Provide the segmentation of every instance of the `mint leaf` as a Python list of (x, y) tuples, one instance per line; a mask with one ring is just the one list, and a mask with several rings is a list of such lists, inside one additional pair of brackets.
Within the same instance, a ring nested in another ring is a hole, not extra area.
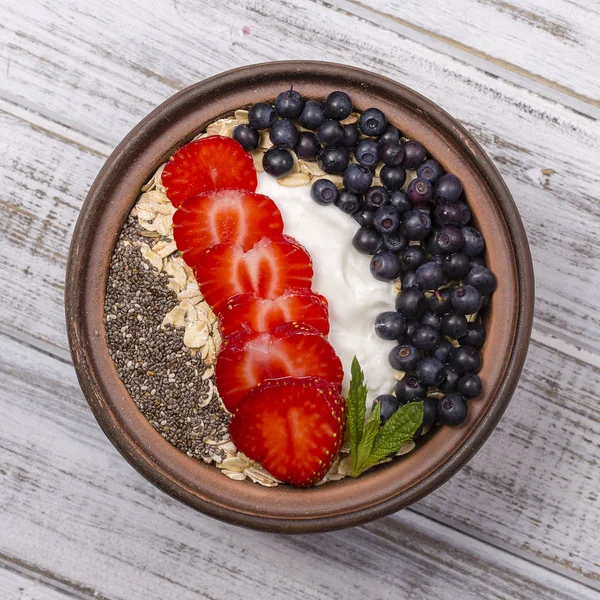
[(356, 356), (353, 359), (351, 367), (351, 379), (349, 391), (347, 398), (347, 428), (349, 436), (350, 452), (353, 472), (355, 468), (358, 455), (358, 450), (363, 434), (365, 423), (366, 403), (367, 389), (364, 383), (364, 375)]
[(377, 404), (373, 409), (369, 418), (365, 425), (361, 440), (357, 450), (355, 465), (353, 464), (352, 476), (356, 477), (366, 468), (364, 465), (368, 464), (370, 459), (374, 442), (379, 431), (380, 421), (380, 404)]

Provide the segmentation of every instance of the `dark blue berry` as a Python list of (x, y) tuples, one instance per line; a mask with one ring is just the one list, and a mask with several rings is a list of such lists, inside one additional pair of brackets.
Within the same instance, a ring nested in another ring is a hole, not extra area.
[(405, 319), (401, 314), (395, 311), (388, 311), (379, 314), (375, 320), (375, 331), (378, 337), (385, 340), (395, 340), (404, 335), (406, 328)]
[(434, 198), (439, 202), (456, 202), (462, 193), (462, 185), (459, 178), (452, 174), (444, 174), (437, 180), (434, 191)]
[(450, 280), (455, 279), (459, 280), (464, 278), (471, 270), (469, 258), (464, 253), (456, 253), (454, 254), (443, 256), (442, 264), (444, 271)]
[(285, 175), (293, 168), (294, 161), (291, 153), (287, 149), (271, 148), (264, 154), (262, 163), (264, 171), (273, 176), (278, 177)]
[(316, 136), (319, 142), (325, 146), (331, 147), (341, 145), (345, 138), (345, 131), (343, 126), (336, 120), (328, 119), (321, 124), (318, 128)]
[(443, 363), (446, 363), (448, 359), (450, 353), (453, 348), (452, 344), (446, 339), (442, 339), (439, 345), (432, 354), (433, 357), (439, 360)]
[(429, 325), (422, 325), (417, 327), (412, 336), (412, 339), (414, 346), (425, 352), (431, 352), (437, 348), (440, 342), (440, 336), (438, 331)]
[(427, 394), (427, 387), (422, 384), (418, 379), (416, 375), (412, 375), (407, 374), (404, 378), (396, 383), (395, 391), (397, 399), (403, 404), (418, 398), (425, 398)]
[(389, 251), (379, 252), (379, 253), (372, 257), (370, 264), (370, 272), (375, 279), (382, 281), (390, 281), (398, 278), (402, 269), (401, 259), (395, 254)]
[(418, 319), (427, 309), (427, 301), (420, 290), (411, 286), (410, 288), (403, 290), (397, 295), (395, 303), (396, 310), (401, 313), (407, 318), (411, 318)]
[(400, 401), (394, 396), (390, 394), (384, 394), (377, 397), (373, 402), (373, 406), (379, 404), (380, 408), (380, 422), (383, 423), (389, 419), (399, 408), (401, 405)]
[(426, 357), (419, 362), (416, 369), (418, 380), (424, 385), (430, 387), (437, 387), (444, 379), (446, 374), (444, 366), (441, 361), (434, 358)]
[(345, 188), (351, 192), (359, 194), (363, 194), (370, 188), (373, 177), (371, 172), (368, 168), (358, 164), (351, 164), (345, 171), (343, 177), (343, 183)]
[(408, 319), (405, 319), (406, 325), (406, 335), (410, 340), (411, 341), (407, 344), (412, 346), (412, 336), (416, 330), (420, 325), (420, 323), (417, 319), (413, 319), (412, 318)]
[(353, 215), (354, 220), (361, 226), (367, 226), (372, 227), (374, 223), (375, 212), (361, 206), (361, 208), (356, 212)]
[(331, 174), (341, 174), (348, 167), (349, 159), (348, 149), (339, 146), (330, 147), (322, 148), (317, 156), (317, 162), (320, 168), (325, 172)]
[(437, 330), (441, 329), (440, 328), (441, 321), (440, 317), (428, 311), (423, 314), (420, 319), (421, 325), (427, 325)]
[(433, 398), (425, 398), (423, 401), (423, 418), (422, 427), (429, 430), (437, 418), (437, 399)]
[(262, 130), (270, 128), (275, 122), (277, 118), (277, 114), (274, 108), (270, 104), (263, 102), (255, 103), (249, 110), (248, 115), (249, 126), (255, 129)]
[(381, 149), (380, 144), (375, 140), (370, 138), (359, 140), (354, 152), (357, 162), (367, 167), (375, 167), (379, 162)]
[(233, 132), (233, 138), (242, 145), (245, 150), (249, 151), (257, 148), (260, 140), (260, 135), (258, 131), (247, 124), (243, 124), (236, 127)]
[(435, 208), (434, 218), (437, 224), (441, 226), (446, 225), (467, 225), (471, 218), (471, 213), (467, 205), (462, 202), (453, 202), (440, 204)]
[(359, 134), (358, 127), (354, 124), (347, 124), (343, 126), (344, 130), (344, 138), (341, 143), (341, 145), (349, 149), (354, 147), (357, 145), (359, 138)]
[(293, 122), (289, 119), (282, 119), (277, 121), (272, 125), (269, 137), (274, 146), (280, 148), (289, 149), (294, 147), (298, 140), (298, 131)]
[(381, 182), (389, 191), (399, 190), (404, 184), (406, 180), (406, 170), (401, 166), (394, 166), (386, 165), (381, 169), (380, 176)]
[(437, 247), (442, 254), (452, 254), (459, 251), (463, 245), (464, 240), (460, 229), (452, 225), (447, 225), (440, 228), (436, 240)]
[(384, 246), (389, 250), (396, 253), (401, 251), (405, 249), (408, 244), (408, 240), (404, 234), (399, 230), (397, 230), (391, 233), (383, 235)]
[(431, 228), (431, 219), (424, 213), (417, 210), (413, 210), (406, 213), (403, 217), (402, 229), (409, 239), (414, 240), (421, 240), (427, 237)]
[(380, 158), (382, 162), (386, 165), (394, 166), (398, 166), (401, 164), (404, 157), (404, 149), (397, 143), (386, 143), (381, 146)]
[(302, 126), (308, 129), (316, 130), (326, 119), (325, 109), (321, 103), (313, 100), (309, 100), (305, 104), (302, 112), (299, 118), (299, 121)]
[(385, 143), (394, 143), (398, 144), (400, 139), (400, 134), (397, 128), (391, 125), (388, 125), (378, 139), (380, 143), (384, 144)]
[(355, 249), (360, 252), (366, 254), (376, 254), (383, 244), (383, 240), (381, 234), (373, 228), (369, 227), (360, 227), (354, 235), (352, 242)]
[(406, 169), (415, 169), (422, 163), (425, 158), (426, 154), (424, 147), (417, 141), (412, 140), (403, 143), (404, 154), (405, 154), (402, 165)]
[(405, 192), (399, 190), (395, 190), (390, 193), (390, 204), (395, 207), (400, 215), (403, 215), (409, 211), (413, 209), (411, 201), (408, 198)]
[(442, 316), (441, 323), (441, 332), (446, 336), (456, 339), (461, 338), (468, 333), (468, 323), (464, 315), (456, 314), (453, 311)]
[(280, 93), (276, 98), (275, 103), (275, 110), (282, 118), (297, 119), (303, 111), (304, 107), (304, 101), (301, 95), (296, 90), (291, 89)]
[(425, 259), (425, 253), (422, 247), (415, 245), (410, 245), (403, 253), (402, 258), (403, 264), (406, 269), (415, 269), (422, 265)]
[(460, 343), (463, 345), (467, 345), (479, 349), (483, 346), (486, 338), (486, 332), (484, 327), (479, 324), (475, 323), (469, 323), (467, 332), (464, 337), (461, 338)]
[(441, 392), (448, 393), (456, 391), (457, 386), (460, 376), (458, 373), (448, 366), (445, 366), (445, 378), (443, 382), (438, 386)]
[(451, 426), (457, 426), (464, 422), (467, 416), (467, 405), (465, 400), (460, 394), (454, 393), (449, 393), (438, 400), (438, 419), (443, 424)]
[(362, 113), (359, 119), (359, 127), (363, 134), (370, 136), (379, 136), (385, 131), (387, 124), (387, 120), (383, 112), (376, 108), (369, 108)]
[(485, 259), (481, 256), (475, 256), (470, 259), (471, 268), (478, 267), (485, 267), (486, 265)]
[(469, 346), (461, 346), (452, 350), (449, 357), (449, 366), (456, 371), (459, 375), (463, 375), (467, 373), (478, 373), (481, 367), (481, 356), (478, 350)]
[(408, 270), (403, 273), (401, 277), (402, 289), (406, 289), (412, 287), (419, 288), (418, 280), (417, 279), (416, 272), (412, 270)]
[(401, 371), (413, 371), (416, 367), (422, 357), (422, 352), (412, 345), (401, 344), (393, 348), (390, 352), (388, 357), (391, 368)]
[(473, 286), (465, 284), (455, 289), (452, 294), (451, 300), (454, 310), (459, 314), (463, 315), (472, 314), (478, 311), (481, 307), (482, 300), (481, 293)]
[(457, 392), (466, 398), (475, 398), (481, 395), (482, 391), (482, 384), (480, 378), (477, 374), (466, 374), (459, 379), (457, 386)]
[(341, 210), (347, 214), (354, 215), (361, 207), (360, 199), (357, 195), (351, 192), (346, 189), (343, 189), (338, 192), (338, 196), (335, 201), (335, 205)]
[(490, 295), (495, 291), (497, 284), (495, 275), (486, 266), (474, 266), (468, 273), (464, 282), (478, 289), (482, 295)]
[(429, 180), (422, 178), (415, 178), (408, 184), (407, 193), (408, 197), (414, 204), (425, 203), (429, 202), (431, 200), (433, 192), (433, 186)]
[(364, 202), (365, 200), (365, 206), (371, 210), (377, 210), (383, 206), (389, 203), (390, 199), (390, 194), (384, 187), (380, 186), (373, 186), (368, 189), (365, 193)]
[(298, 158), (305, 160), (314, 160), (321, 148), (314, 134), (309, 132), (300, 132), (298, 136), (298, 140), (294, 149)]
[(347, 118), (352, 111), (352, 102), (350, 97), (347, 93), (340, 91), (334, 91), (328, 95), (324, 103), (325, 112), (328, 118), (332, 119), (341, 120)]
[(442, 166), (436, 161), (432, 159), (428, 159), (419, 166), (417, 173), (418, 177), (426, 179), (432, 183), (432, 184), (436, 182), (438, 178), (444, 174), (444, 170)]
[(434, 290), (442, 286), (447, 281), (443, 270), (441, 266), (434, 262), (427, 262), (416, 269), (417, 280), (421, 289), (428, 290)]
[(442, 254), (437, 242), (440, 231), (439, 227), (433, 226), (423, 242), (423, 246), (426, 252), (431, 255), (434, 256)]
[(445, 289), (440, 291), (436, 291), (428, 300), (429, 306), (429, 310), (434, 314), (440, 316), (444, 315), (452, 310), (451, 295), (453, 290)]
[(338, 191), (336, 186), (331, 181), (324, 179), (316, 179), (311, 187), (311, 197), (317, 204), (324, 205), (328, 205), (334, 203), (338, 197)]
[(390, 205), (385, 205), (375, 211), (374, 223), (374, 227), (383, 234), (389, 234), (395, 232), (400, 227), (400, 218), (395, 208)]

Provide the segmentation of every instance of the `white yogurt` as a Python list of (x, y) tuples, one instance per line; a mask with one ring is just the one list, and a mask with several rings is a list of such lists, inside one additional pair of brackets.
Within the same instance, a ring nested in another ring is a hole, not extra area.
[(347, 394), (350, 378), (351, 359), (356, 355), (365, 374), (365, 381), (368, 387), (368, 406), (377, 395), (391, 392), (394, 384), (394, 372), (389, 365), (387, 356), (396, 343), (382, 340), (374, 333), (374, 320), (380, 312), (394, 310), (394, 293), (392, 284), (375, 280), (370, 273), (370, 257), (359, 253), (352, 247), (352, 239), (358, 227), (353, 218), (334, 207), (318, 205), (310, 198), (310, 186), (287, 188), (278, 184), (276, 179), (265, 173), (259, 173), (259, 183), (257, 192), (271, 197), (282, 213), (284, 224), (284, 233), (297, 239), (311, 255), (314, 270), (313, 289), (326, 297), (329, 304), (330, 333), (328, 338), (342, 362), (344, 370), (343, 394)]

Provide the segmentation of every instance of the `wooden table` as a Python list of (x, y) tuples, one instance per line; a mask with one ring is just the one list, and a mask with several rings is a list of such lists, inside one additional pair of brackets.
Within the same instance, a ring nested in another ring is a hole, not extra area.
[[(600, 405), (597, 391), (600, 385), (600, 125), (600, 7), (597, 0), (280, 0), (0, 0), (0, 459), (0, 596), (1, 600), (96, 598), (115, 600), (300, 598), (305, 599), (600, 599)], [(470, 464), (438, 491), (401, 513), (348, 531), (310, 536), (286, 537), (241, 530), (207, 518), (174, 501), (145, 481), (123, 460), (100, 431), (79, 389), (68, 353), (63, 312), (63, 282), (70, 236), (86, 192), (109, 153), (130, 128), (165, 98), (195, 81), (238, 65), (283, 58), (332, 60), (362, 66), (406, 84), (448, 109), (480, 140), (510, 186), (527, 228), (535, 263), (537, 306), (531, 348), (518, 391), (497, 430)]]

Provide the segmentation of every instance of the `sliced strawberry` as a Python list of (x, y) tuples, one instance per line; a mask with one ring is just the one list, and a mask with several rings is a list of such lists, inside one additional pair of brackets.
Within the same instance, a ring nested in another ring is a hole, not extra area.
[(245, 396), (231, 422), (229, 430), (232, 440), (239, 450), (252, 459), (260, 462), (266, 470), (278, 479), (299, 487), (306, 487), (320, 481), (329, 469), (340, 449), (345, 423), (345, 403), (335, 385), (318, 377), (307, 377), (299, 378), (287, 377), (280, 379), (267, 381), (252, 390)]
[(167, 196), (176, 208), (186, 199), (208, 191), (235, 189), (254, 192), (257, 186), (257, 176), (252, 157), (238, 142), (230, 138), (221, 136), (211, 136), (189, 143), (179, 148), (167, 163), (162, 173), (162, 183), (165, 187)]
[(283, 323), (298, 322), (312, 326), (322, 334), (327, 335), (329, 331), (329, 324), (327, 300), (322, 296), (305, 287), (305, 289), (287, 290), (281, 295), (273, 300), (263, 299), (252, 293), (239, 294), (229, 299), (226, 306), (221, 315), (220, 324), (223, 336), (227, 336), (245, 326), (257, 332), (271, 331), (277, 326)]
[(282, 294), (287, 288), (310, 288), (313, 272), (311, 259), (306, 250), (293, 238), (286, 236), (264, 237), (248, 251), (237, 245), (221, 244), (211, 247), (199, 257), (195, 271), (197, 280), (206, 300), (217, 314), (222, 313), (228, 299), (237, 294), (248, 292), (254, 292), (261, 298), (273, 300)]
[(246, 393), (264, 380), (285, 377), (301, 377), (310, 376), (321, 377), (335, 384), (340, 391), (343, 374), (341, 362), (330, 343), (314, 328), (296, 323), (288, 323), (277, 326), (272, 332), (259, 333), (249, 330), (235, 332), (226, 338), (217, 359), (215, 374), (218, 391), (227, 409), (233, 413)]
[(174, 239), (187, 264), (194, 267), (200, 257), (208, 247), (218, 244), (237, 244), (247, 251), (263, 237), (282, 235), (283, 223), (280, 211), (272, 200), (264, 195), (238, 190), (222, 190), (214, 192), (208, 192), (188, 199), (183, 202), (173, 216)]

